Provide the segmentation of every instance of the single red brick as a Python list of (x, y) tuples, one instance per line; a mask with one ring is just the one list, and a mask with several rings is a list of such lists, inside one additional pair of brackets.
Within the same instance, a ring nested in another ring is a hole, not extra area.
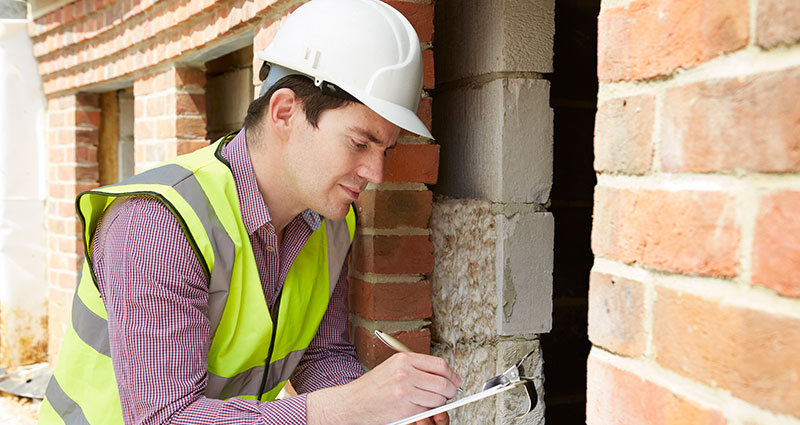
[(99, 108), (100, 106), (99, 95), (94, 93), (87, 93), (84, 92), (75, 94), (75, 105), (79, 108), (83, 107), (90, 108)]
[(162, 119), (155, 120), (156, 138), (161, 139), (172, 139), (176, 137), (176, 120), (169, 118), (160, 118)]
[(637, 80), (668, 74), (677, 69), (694, 67), (719, 55), (745, 48), (749, 37), (749, 2), (744, 0), (635, 0), (630, 5), (601, 10), (598, 20), (598, 76), (601, 81)]
[(422, 51), (423, 67), (424, 72), (423, 85), (423, 89), (433, 89), (435, 86), (435, 80), (434, 57), (433, 50), (427, 49)]
[(614, 366), (590, 354), (587, 366), (587, 391), (586, 424), (591, 425), (723, 425), (727, 423), (722, 412), (701, 406), (686, 396), (679, 395), (660, 385)]
[(656, 361), (661, 365), (689, 378), (730, 393), (734, 396), (770, 411), (791, 415), (800, 418), (800, 386), (797, 381), (800, 376), (800, 363), (797, 359), (797, 354), (800, 350), (800, 319), (730, 304), (721, 300), (706, 298), (659, 287), (653, 308), (653, 346)]
[(155, 79), (152, 75), (148, 75), (135, 80), (133, 85), (134, 91), (134, 96), (137, 97), (143, 96), (155, 92)]
[(717, 81), (708, 81), (667, 89), (664, 105), (661, 136), (662, 142), (662, 169), (671, 172), (703, 172), (742, 169), (763, 172), (783, 172), (800, 170), (800, 104), (797, 100), (797, 95), (800, 91), (800, 66), (787, 70), (760, 74), (755, 76)]
[(588, 332), (590, 340), (596, 345), (601, 346), (610, 351), (632, 357), (642, 356), (646, 345), (647, 333), (644, 322), (645, 317), (644, 302), (644, 285), (640, 282), (598, 272), (591, 272), (590, 279), (588, 323)]
[(72, 22), (74, 20), (73, 11), (73, 4), (68, 4), (64, 6), (63, 7), (63, 19), (62, 23), (65, 24)]
[[(355, 330), (355, 339), (354, 343), (360, 362), (369, 368), (373, 368), (396, 353), (395, 351), (384, 344), (366, 329), (358, 325)], [(425, 329), (396, 332), (389, 334), (399, 340), (414, 352), (430, 354), (430, 332), (426, 327)]]
[(724, 192), (694, 191), (629, 190), (598, 186), (595, 191), (595, 202), (592, 235), (592, 247), (595, 254), (628, 263), (640, 263), (648, 267), (690, 274), (733, 277), (739, 274), (738, 247), (742, 231), (736, 219), (736, 202), (732, 195)]
[(800, 40), (800, 8), (800, 4), (795, 0), (759, 0), (758, 3), (756, 31), (756, 38), (759, 45), (766, 47), (771, 47), (783, 43), (791, 43)]
[(181, 138), (200, 139), (204, 139), (207, 134), (205, 116), (177, 116), (175, 120), (176, 137)]
[(653, 95), (642, 95), (625, 98), (617, 98), (602, 103), (598, 109), (595, 124), (595, 156), (594, 167), (599, 172), (619, 172), (629, 174), (641, 174), (651, 169), (653, 160), (653, 147), (652, 138), (655, 104)]
[(381, 228), (412, 227), (427, 229), (432, 209), (432, 193), (428, 191), (397, 191), (393, 190), (381, 191), (369, 190), (361, 193), (357, 201), (359, 226)]
[(87, 145), (88, 146), (96, 146), (98, 143), (99, 132), (97, 129), (85, 128), (78, 128), (73, 131), (71, 129), (66, 131), (72, 135), (69, 139), (77, 146)]
[(49, 268), (53, 269), (62, 270), (74, 270), (78, 269), (83, 261), (83, 257), (79, 256), (71, 255), (58, 255), (51, 251), (49, 258), (48, 264)]
[(418, 116), (430, 131), (432, 128), (432, 97), (422, 97), (419, 104), (417, 114)]
[(134, 136), (136, 140), (142, 140), (153, 139), (155, 132), (155, 121), (143, 121), (139, 120), (134, 122)]
[(205, 115), (206, 111), (206, 98), (204, 94), (199, 94), (178, 93), (174, 95), (176, 115)]
[(423, 319), (432, 316), (431, 291), (430, 281), (406, 282), (372, 283), (352, 278), (350, 282), (350, 308), (353, 313), (367, 320), (382, 320)]
[(800, 232), (800, 191), (782, 191), (770, 195), (762, 199), (754, 233), (753, 252), (753, 268), (752, 277), (753, 283), (771, 288), (783, 295), (796, 297), (800, 296)]
[(433, 246), (428, 236), (393, 236), (371, 235), (360, 235), (356, 237), (355, 250), (355, 266), (357, 271), (366, 272), (388, 274), (431, 274), (434, 265)]
[(385, 162), (384, 176), (384, 180), (388, 182), (409, 182), (435, 184), (438, 179), (438, 175), (439, 153), (440, 149), (439, 145), (431, 144), (398, 144), (395, 148), (387, 151), (387, 158)]
[(208, 146), (209, 141), (204, 139), (198, 140), (179, 140), (176, 145), (176, 150), (175, 148), (176, 155), (181, 155), (193, 152), (203, 147)]
[(407, 1), (391, 0), (387, 0), (386, 3), (393, 7), (403, 14), (409, 21), (417, 32), (420, 42), (425, 43), (432, 43), (434, 34), (434, 5), (430, 4)]
[(177, 67), (174, 69), (175, 75), (174, 87), (179, 88), (204, 88), (206, 81), (206, 76), (204, 71), (198, 68), (184, 67)]
[(167, 115), (167, 100), (165, 95), (154, 95), (156, 96), (151, 96), (146, 99), (146, 117), (159, 117)]

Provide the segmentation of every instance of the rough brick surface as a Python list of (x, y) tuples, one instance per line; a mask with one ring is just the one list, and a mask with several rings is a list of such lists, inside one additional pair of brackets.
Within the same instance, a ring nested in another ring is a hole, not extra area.
[(381, 191), (369, 190), (361, 193), (356, 203), (358, 210), (358, 224), (365, 227), (386, 228), (407, 227), (426, 228), (430, 219), (432, 206), (432, 193), (428, 191), (406, 191), (396, 190)]
[(790, 43), (800, 40), (800, 8), (800, 4), (795, 0), (759, 0), (757, 13), (756, 38), (759, 45), (769, 47), (783, 43)]
[[(387, 346), (379, 340), (368, 330), (358, 325), (355, 329), (355, 335), (354, 342), (359, 360), (364, 365), (369, 368), (374, 367), (393, 355), (395, 351)], [(403, 343), (413, 351), (421, 353), (429, 353), (431, 345), (430, 331), (426, 329), (396, 332), (392, 332), (389, 334)]]
[(746, 78), (704, 82), (668, 89), (664, 105), (662, 131), (662, 168), (667, 171), (678, 172), (701, 172), (742, 169), (763, 172), (780, 172), (800, 170), (800, 104), (797, 100), (797, 95), (800, 91), (800, 67), (787, 70), (762, 74)]
[(395, 148), (388, 151), (384, 171), (384, 181), (389, 182), (413, 182), (435, 184), (438, 178), (439, 150), (439, 145), (425, 144), (399, 144)]
[(635, 0), (626, 7), (617, 7), (601, 11), (598, 23), (598, 76), (601, 81), (614, 81), (634, 79), (644, 79), (667, 74), (679, 68), (690, 68), (725, 53), (732, 52), (745, 47), (749, 37), (749, 0)]
[(393, 236), (371, 235), (361, 235), (356, 237), (355, 246), (355, 266), (357, 271), (386, 274), (429, 274), (433, 269), (434, 258), (433, 253), (433, 246), (428, 236)]
[(762, 199), (755, 229), (753, 248), (753, 263), (752, 278), (753, 282), (773, 289), (784, 295), (796, 297), (800, 296), (800, 232), (800, 191), (782, 191), (770, 195)]
[(590, 279), (588, 325), (588, 335), (593, 344), (626, 356), (637, 357), (643, 355), (646, 344), (647, 332), (645, 328), (644, 284), (633, 280), (598, 272), (591, 272)]
[(665, 288), (657, 288), (657, 295), (653, 310), (653, 339), (655, 359), (660, 365), (709, 386), (729, 391), (734, 396), (768, 410), (800, 417), (800, 363), (796, 357), (800, 349), (800, 320), (793, 318), (728, 304), (722, 301), (679, 292)]
[(361, 318), (369, 320), (388, 320), (421, 319), (429, 318), (432, 314), (431, 295), (431, 286), (429, 281), (407, 282), (372, 283), (353, 278), (350, 279), (350, 310)]
[(722, 412), (698, 405), (686, 397), (676, 394), (662, 386), (616, 367), (591, 354), (588, 361), (586, 425), (723, 425), (727, 423)]
[(594, 254), (630, 263), (641, 263), (647, 267), (689, 274), (717, 276), (735, 276), (739, 273), (738, 252), (741, 229), (736, 220), (736, 200), (731, 194), (711, 191), (691, 191), (627, 190), (598, 186), (595, 192), (594, 219), (592, 233), (592, 246)]
[(392, 6), (404, 15), (412, 25), (416, 31), (421, 43), (432, 43), (434, 34), (434, 5), (431, 3), (422, 3), (409, 1), (387, 0), (386, 3)]
[(595, 123), (595, 156), (594, 167), (599, 173), (608, 172), (618, 172), (628, 174), (642, 174), (651, 168), (653, 160), (653, 146), (652, 139), (654, 116), (654, 97), (646, 95), (608, 100), (599, 106)]

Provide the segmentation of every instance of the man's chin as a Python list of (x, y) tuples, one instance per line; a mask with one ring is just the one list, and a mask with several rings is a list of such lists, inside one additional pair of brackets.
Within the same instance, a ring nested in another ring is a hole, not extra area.
[(335, 207), (332, 206), (325, 209), (325, 211), (319, 213), (327, 219), (334, 220), (340, 220), (345, 218), (349, 211), (350, 204), (346, 203), (341, 206)]

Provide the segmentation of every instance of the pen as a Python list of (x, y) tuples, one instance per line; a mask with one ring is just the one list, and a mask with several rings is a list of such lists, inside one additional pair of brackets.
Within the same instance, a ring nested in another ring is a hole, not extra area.
[[(414, 352), (401, 342), (395, 338), (390, 335), (379, 330), (375, 330), (374, 333), (377, 338), (386, 345), (391, 348), (398, 352)], [(457, 389), (459, 393), (463, 393), (462, 387), (458, 387)]]

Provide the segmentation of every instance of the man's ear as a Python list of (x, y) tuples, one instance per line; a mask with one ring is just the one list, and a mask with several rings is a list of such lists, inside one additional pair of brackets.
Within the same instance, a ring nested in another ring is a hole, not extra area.
[(296, 125), (297, 120), (293, 119), (301, 109), (300, 101), (295, 92), (287, 88), (283, 88), (274, 92), (270, 99), (268, 113), (268, 123), (275, 134), (282, 140), (287, 140), (292, 129), (292, 125)]

